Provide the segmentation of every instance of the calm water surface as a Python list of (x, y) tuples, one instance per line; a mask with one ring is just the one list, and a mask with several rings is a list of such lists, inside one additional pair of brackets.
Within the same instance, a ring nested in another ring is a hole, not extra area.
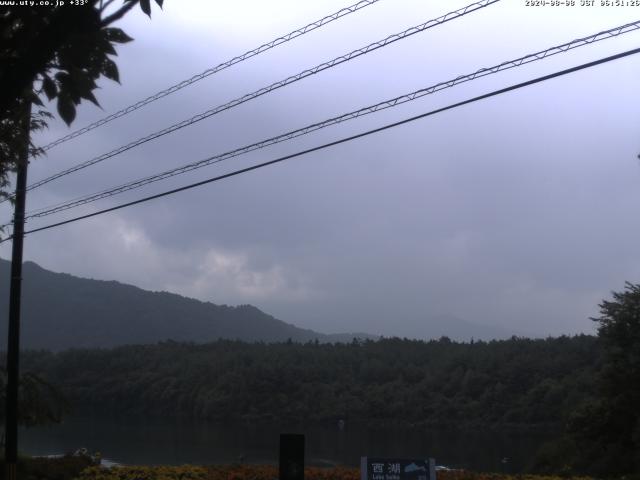
[(33, 455), (45, 455), (69, 452), (84, 447), (93, 452), (100, 451), (105, 458), (124, 464), (221, 464), (236, 463), (241, 455), (246, 463), (277, 464), (279, 433), (304, 433), (306, 437), (306, 461), (307, 465), (328, 466), (337, 465), (358, 466), (360, 456), (405, 457), (434, 457), (439, 465), (477, 470), (516, 473), (526, 467), (538, 449), (551, 436), (537, 433), (514, 433), (437, 431), (425, 429), (369, 428), (365, 426), (348, 425), (343, 429), (326, 427), (294, 428), (267, 426), (232, 426), (190, 421), (149, 419), (121, 419), (90, 417), (69, 418), (62, 425), (24, 429), (20, 433), (20, 451)]

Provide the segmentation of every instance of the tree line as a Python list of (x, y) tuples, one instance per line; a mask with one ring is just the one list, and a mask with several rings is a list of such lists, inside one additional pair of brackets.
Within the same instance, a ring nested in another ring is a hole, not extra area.
[(223, 340), (203, 345), (168, 341), (153, 345), (128, 346), (111, 349), (78, 349), (55, 353), (44, 351), (25, 352), (23, 359), (24, 368), (58, 386), (75, 409), (94, 409), (126, 415), (149, 414), (167, 416), (183, 416), (218, 421), (265, 422), (319, 422), (360, 421), (368, 423), (465, 427), (541, 427), (561, 428), (564, 420), (576, 405), (595, 395), (594, 378), (602, 363), (602, 351), (597, 337), (581, 336), (533, 340), (515, 337), (505, 341), (458, 343), (444, 337), (436, 341), (420, 341), (396, 338), (340, 344), (299, 343), (289, 342), (270, 344)]

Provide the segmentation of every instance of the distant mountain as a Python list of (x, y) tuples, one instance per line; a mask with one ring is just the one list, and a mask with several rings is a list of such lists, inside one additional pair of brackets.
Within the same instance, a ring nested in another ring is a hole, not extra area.
[[(170, 340), (202, 343), (220, 338), (270, 342), (291, 340), (302, 342), (317, 340), (321, 342), (351, 341), (354, 337), (365, 338), (378, 338), (365, 334), (343, 334), (327, 335), (294, 326), (279, 320), (250, 305), (235, 306), (217, 305), (165, 292), (152, 292), (114, 281), (102, 281), (76, 277), (68, 274), (51, 272), (32, 262), (25, 262), (23, 268), (21, 347), (26, 348), (57, 350), (72, 348), (110, 347), (128, 344), (147, 344)], [(6, 346), (10, 262), (0, 259), (0, 346)]]

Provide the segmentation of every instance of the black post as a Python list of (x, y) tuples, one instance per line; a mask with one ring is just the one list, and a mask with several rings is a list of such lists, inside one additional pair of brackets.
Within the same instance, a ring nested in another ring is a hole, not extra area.
[(280, 441), (279, 470), (279, 480), (304, 480), (304, 464), (305, 436), (301, 434), (280, 434)]
[(18, 423), (19, 354), (20, 346), (20, 315), (23, 247), (28, 158), (29, 154), (29, 134), (31, 107), (30, 102), (26, 108), (24, 120), (24, 142), (17, 169), (12, 247), (9, 311), (7, 362), (6, 408), (5, 429), (5, 458), (8, 480), (16, 480), (17, 476), (16, 467), (17, 463)]

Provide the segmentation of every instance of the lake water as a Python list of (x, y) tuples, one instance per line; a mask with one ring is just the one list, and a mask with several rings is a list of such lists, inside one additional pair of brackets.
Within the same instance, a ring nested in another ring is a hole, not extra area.
[(511, 433), (438, 431), (426, 429), (376, 428), (348, 424), (344, 429), (326, 427), (292, 428), (268, 426), (230, 426), (191, 421), (147, 419), (122, 419), (87, 417), (70, 418), (60, 425), (23, 429), (20, 433), (20, 451), (33, 455), (45, 455), (69, 452), (85, 446), (90, 452), (98, 451), (106, 458), (124, 464), (221, 464), (236, 463), (242, 455), (245, 463), (277, 464), (279, 433), (304, 433), (306, 437), (306, 465), (326, 466), (339, 465), (358, 466), (360, 456), (405, 457), (434, 457), (438, 465), (477, 470), (516, 473), (526, 467), (542, 443), (549, 439), (549, 435), (529, 433)]

